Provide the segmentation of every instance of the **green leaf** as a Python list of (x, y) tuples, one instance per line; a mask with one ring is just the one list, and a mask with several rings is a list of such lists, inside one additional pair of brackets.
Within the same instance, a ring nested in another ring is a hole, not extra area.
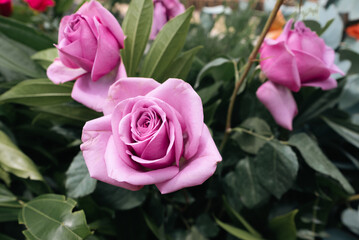
[[(245, 158), (239, 161), (233, 174), (236, 180), (234, 185), (238, 192), (241, 200), (244, 205), (249, 208), (253, 208), (258, 206), (269, 199), (269, 193), (262, 187), (256, 174), (253, 159)], [(232, 177), (228, 174), (226, 178)], [(231, 179), (227, 179), (228, 181)]]
[(1, 168), (0, 169), (0, 179), (2, 179), (5, 183), (5, 184), (9, 186), (11, 182), (11, 179), (9, 174)]
[(70, 198), (66, 199), (65, 196), (52, 194), (44, 194), (24, 204), (19, 219), (19, 223), (23, 223), (27, 229), (23, 234), (31, 239), (56, 239), (77, 240), (82, 239), (91, 234), (86, 222), (85, 213), (82, 211), (71, 212), (77, 203)]
[(41, 50), (53, 47), (54, 40), (53, 40), (42, 32), (35, 29), (13, 19), (0, 16), (0, 32), (12, 39), (36, 50)]
[(335, 132), (341, 136), (346, 140), (358, 148), (359, 148), (359, 126), (351, 123), (347, 121), (345, 121), (338, 119), (331, 119), (323, 117), (323, 119)]
[(3, 240), (15, 240), (15, 239), (6, 235), (0, 233), (0, 239)]
[(350, 230), (358, 235), (359, 235), (359, 210), (355, 210), (350, 208), (348, 208), (344, 210), (341, 215), (341, 220), (344, 225), (350, 229)]
[(208, 127), (209, 126), (213, 123), (213, 122), (215, 118), (215, 114), (218, 108), (221, 103), (221, 99), (218, 99), (217, 101), (207, 107), (204, 108), (204, 120)]
[(169, 78), (177, 78), (185, 80), (192, 66), (192, 63), (197, 52), (203, 48), (202, 46), (198, 46), (187, 51), (176, 57), (164, 72), (162, 76), (158, 79), (157, 80), (161, 82), (163, 82)]
[(212, 236), (212, 238), (218, 235), (219, 229), (217, 225), (209, 215), (209, 214), (202, 213), (196, 220), (196, 224), (195, 225), (198, 230), (203, 236), (211, 238)]
[(324, 26), (320, 31), (318, 34), (318, 36), (320, 36), (330, 27), (333, 22), (334, 22), (335, 18), (331, 18), (333, 19), (328, 20), (326, 24)]
[(138, 66), (144, 51), (150, 35), (153, 16), (153, 4), (152, 0), (139, 0), (135, 1), (131, 1), (127, 12), (122, 25), (124, 33), (126, 36), (124, 43), (124, 48), (122, 51), (122, 58), (126, 68), (127, 75), (131, 77), (135, 76)]
[[(264, 138), (270, 138), (273, 136), (271, 130), (269, 126), (265, 121), (261, 119), (256, 117), (252, 117), (247, 119), (240, 124), (241, 128), (234, 128), (235, 133), (231, 137), (236, 140), (240, 148), (244, 151), (253, 154), (257, 154), (260, 148), (267, 142), (269, 141)], [(250, 134), (242, 129), (243, 128), (254, 134)]]
[(22, 208), (18, 208), (2, 207), (0, 205), (0, 223), (3, 222), (12, 222), (17, 220), (19, 213), (21, 209)]
[(310, 138), (307, 134), (301, 133), (292, 136), (289, 140), (289, 144), (293, 145), (298, 149), (305, 161), (311, 168), (320, 173), (328, 176), (338, 181), (345, 190), (349, 193), (354, 194), (354, 189), (347, 180), (337, 168), (324, 154), (319, 147), (315, 141)]
[(4, 35), (0, 33), (0, 65), (13, 71), (18, 72), (31, 77), (36, 78), (45, 76), (43, 69), (32, 61), (29, 54), (24, 49), (19, 47), (21, 45), (4, 36)]
[(233, 78), (234, 74), (233, 62), (231, 60), (224, 58), (217, 58), (210, 62), (205, 65), (201, 70), (197, 76), (196, 81), (194, 87), (195, 88), (199, 87), (201, 80), (207, 75), (213, 75), (213, 76), (216, 81), (225, 80), (231, 78)]
[(189, 27), (192, 14), (194, 8), (192, 6), (182, 14), (177, 16), (169, 21), (162, 29), (157, 36), (148, 54), (145, 59), (141, 74), (141, 76), (146, 77), (151, 77), (155, 79), (159, 78), (164, 72), (172, 61), (178, 54), (184, 45)]
[(202, 235), (196, 227), (191, 227), (190, 232), (187, 234), (185, 239), (183, 240), (207, 240), (207, 238)]
[(65, 84), (57, 85), (53, 84), (50, 80), (46, 79), (34, 79), (30, 80), (26, 80), (21, 82), (0, 96), (0, 103), (8, 102), (22, 104), (29, 106), (44, 106), (57, 104), (65, 102), (71, 101), (71, 94), (72, 88), (70, 84)]
[(38, 52), (31, 56), (31, 60), (32, 59), (36, 61), (45, 69), (47, 69), (50, 64), (58, 57), (58, 50), (55, 48), (50, 48)]
[(238, 238), (238, 239), (247, 240), (262, 240), (262, 238), (254, 236), (248, 232), (244, 230), (240, 229), (225, 223), (216, 218), (215, 219), (216, 223), (222, 228), (229, 233), (234, 236)]
[(17, 203), (17, 197), (10, 192), (6, 187), (0, 184), (0, 222), (4, 222), (15, 221), (17, 220), (17, 217), (22, 206), (18, 201)]
[(29, 178), (33, 180), (43, 180), (43, 179), (32, 160), (23, 153), (17, 147), (10, 139), (7, 135), (0, 131), (0, 167), (6, 171), (11, 173), (21, 178)]
[(79, 152), (72, 162), (70, 166), (66, 172), (66, 178), (65, 185), (68, 197), (77, 198), (82, 197), (91, 194), (95, 190), (97, 181), (90, 177), (88, 170), (83, 157), (82, 152)]
[(276, 240), (293, 240), (297, 239), (296, 236), (296, 231), (297, 233), (295, 222), (295, 217), (298, 212), (298, 210), (294, 210), (286, 214), (276, 217), (269, 222), (269, 229), (274, 233), (275, 237)]
[(224, 84), (221, 82), (217, 82), (215, 83), (208, 86), (209, 87), (202, 88), (198, 91), (197, 92), (200, 97), (201, 97), (202, 103), (204, 105), (206, 104), (217, 95), (218, 95), (220, 87)]
[(266, 190), (273, 194), (276, 198), (280, 199), (283, 194), (289, 190), (292, 186), (296, 178), (299, 167), (298, 161), (296, 156), (292, 149), (288, 146), (283, 145), (276, 141), (270, 141), (265, 144), (259, 151), (255, 159), (255, 165), (256, 173), (260, 183), (264, 186)]
[(100, 205), (102, 205), (119, 210), (127, 210), (132, 209), (139, 206), (144, 202), (146, 198), (146, 194), (144, 190), (132, 191), (117, 187), (100, 182), (98, 182), (97, 187), (94, 194)]

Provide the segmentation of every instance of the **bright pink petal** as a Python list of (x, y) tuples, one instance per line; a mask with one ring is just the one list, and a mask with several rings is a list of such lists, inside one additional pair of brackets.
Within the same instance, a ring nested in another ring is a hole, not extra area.
[(280, 42), (273, 44), (271, 40), (266, 40), (263, 44), (260, 51), (260, 59), (261, 57), (260, 65), (263, 72), (269, 80), (278, 84), (285, 86), (293, 91), (299, 91), (300, 87), (300, 79), (295, 56), (287, 47), (284, 42)]
[(291, 28), (294, 20), (292, 19), (288, 20), (288, 21), (283, 29), (283, 30), (281, 34), (276, 40), (277, 42), (281, 42), (282, 41), (286, 42), (291, 31)]
[(190, 85), (182, 80), (178, 79), (169, 79), (145, 96), (154, 97), (162, 100), (175, 109), (183, 118), (182, 120), (185, 124), (185, 131), (187, 134), (184, 141), (185, 144), (184, 151), (185, 149), (184, 156), (186, 159), (190, 159), (196, 152), (199, 144), (199, 140), (198, 136), (201, 136), (203, 127), (203, 109), (201, 100), (199, 96), (193, 89)]
[(161, 2), (158, 2), (154, 3), (154, 10), (152, 26), (150, 37), (151, 40), (154, 40), (157, 35), (162, 28), (167, 22), (166, 9)]
[(62, 83), (76, 79), (86, 73), (85, 69), (80, 68), (76, 68), (76, 69), (66, 67), (59, 59), (55, 59), (53, 63), (48, 67), (47, 71), (47, 75), (48, 77), (53, 83), (58, 84)]
[[(90, 60), (83, 58), (83, 49), (81, 44), (82, 43), (78, 40), (64, 46), (57, 46), (57, 47), (59, 51), (60, 59), (64, 62), (63, 58), (61, 54), (73, 63), (75, 63), (77, 67), (80, 67), (84, 69), (89, 72), (91, 71), (93, 64)], [(71, 67), (73, 66), (68, 66)]]
[(100, 78), (107, 74), (117, 66), (120, 59), (120, 55), (119, 46), (116, 40), (112, 34), (108, 29), (101, 24), (96, 24), (98, 32), (97, 44), (97, 49), (96, 56), (94, 61), (91, 75), (93, 81), (97, 81)]
[(58, 44), (60, 44), (61, 40), (65, 38), (64, 34), (65, 30), (65, 29), (67, 26), (67, 25), (71, 18), (71, 16), (64, 16), (61, 20), (60, 22), (58, 34)]
[(110, 88), (108, 92), (108, 97), (105, 104), (104, 109), (104, 114), (108, 114), (112, 113), (116, 105), (120, 102), (125, 99), (134, 97), (139, 96), (143, 96), (157, 87), (161, 85), (153, 79), (147, 78), (124, 78), (115, 82)]
[(283, 86), (270, 82), (272, 81), (267, 81), (259, 87), (256, 93), (259, 100), (264, 104), (271, 114), (277, 123), (279, 125), (289, 130), (292, 130), (292, 121), (294, 117), (297, 113), (297, 108), (296, 103), (292, 95), (291, 91), (287, 88)]
[(180, 170), (178, 174), (174, 177), (166, 181), (156, 184), (157, 188), (159, 189), (162, 194), (173, 192), (183, 188), (199, 185), (201, 184), (214, 174), (218, 163), (222, 160), (222, 158), (212, 138), (206, 125), (202, 124), (203, 126), (202, 135), (200, 135), (198, 148), (196, 154), (190, 159), (184, 161), (182, 166), (180, 166)]
[(302, 85), (305, 84), (311, 84), (311, 86), (316, 86), (315, 83), (327, 80), (330, 76), (330, 72), (326, 64), (320, 59), (314, 56), (302, 51), (293, 50), (293, 52), (296, 56), (298, 69)]
[(109, 139), (111, 135), (111, 123), (110, 125), (111, 115), (96, 119), (95, 119), (86, 123), (83, 129), (82, 138), (83, 143), (80, 147), (83, 153), (84, 158), (89, 171), (91, 177), (99, 180), (113, 185), (131, 190), (138, 190), (143, 187), (129, 184), (124, 182), (119, 182), (109, 177), (107, 171), (106, 163), (104, 158), (107, 144)]
[(123, 159), (121, 159), (119, 152), (126, 151), (126, 147), (122, 144), (116, 145), (115, 144), (111, 136), (107, 145), (105, 157), (107, 168), (110, 177), (120, 182), (126, 182), (130, 184), (137, 185), (148, 185), (157, 183), (162, 182), (168, 180), (172, 178), (177, 174), (179, 170), (177, 166), (172, 166), (156, 170), (141, 170), (135, 169), (127, 165)]
[(106, 75), (95, 82), (91, 80), (91, 76), (89, 72), (81, 77), (75, 82), (72, 93), (72, 98), (90, 108), (96, 111), (101, 112), (105, 103), (107, 96), (109, 87), (116, 81), (111, 74)]

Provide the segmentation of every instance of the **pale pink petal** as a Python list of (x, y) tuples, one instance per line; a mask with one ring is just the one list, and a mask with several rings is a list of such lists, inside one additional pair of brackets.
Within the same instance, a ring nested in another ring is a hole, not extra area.
[(94, 110), (100, 112), (102, 111), (107, 97), (109, 87), (116, 81), (111, 73), (101, 78), (97, 82), (92, 81), (90, 73), (87, 73), (81, 77), (75, 82), (72, 93), (72, 98), (77, 101)]
[(107, 169), (104, 157), (108, 141), (111, 135), (111, 115), (93, 120), (86, 123), (83, 129), (82, 138), (82, 143), (80, 147), (83, 153), (83, 155), (91, 177), (99, 180), (113, 185), (131, 190), (139, 190), (143, 186), (132, 185), (125, 182), (119, 182), (109, 177), (107, 173)]
[(117, 145), (114, 144), (113, 137), (110, 137), (107, 146), (105, 155), (105, 159), (109, 176), (114, 179), (120, 182), (126, 182), (130, 184), (137, 185), (148, 185), (153, 184), (171, 179), (177, 174), (179, 170), (177, 166), (172, 166), (156, 170), (141, 170), (135, 169), (127, 165), (121, 158), (119, 152), (127, 151), (123, 144)]
[(199, 143), (196, 154), (190, 159), (184, 160), (183, 164), (180, 168), (179, 173), (174, 177), (166, 181), (156, 184), (157, 188), (159, 189), (162, 194), (173, 192), (183, 188), (199, 185), (201, 184), (214, 174), (218, 163), (222, 160), (222, 158), (212, 138), (206, 125), (202, 123), (203, 127), (202, 134), (199, 138)]
[[(57, 47), (59, 51), (60, 58), (63, 62), (63, 56), (69, 60), (73, 63), (75, 63), (77, 67), (80, 67), (84, 69), (89, 72), (91, 71), (93, 64), (90, 60), (83, 58), (83, 55), (81, 43), (79, 40), (77, 40), (67, 45), (60, 47), (62, 46), (55, 46)], [(61, 54), (63, 55), (62, 57)], [(71, 67), (73, 66), (68, 66)]]
[(277, 42), (281, 42), (282, 41), (286, 42), (288, 38), (291, 31), (291, 28), (294, 20), (292, 19), (288, 20), (288, 21), (283, 29), (283, 30), (281, 34), (276, 40)]
[(259, 100), (264, 104), (271, 114), (277, 123), (279, 125), (289, 130), (292, 130), (292, 122), (294, 117), (297, 113), (297, 106), (295, 101), (290, 90), (286, 87), (270, 82), (272, 81), (267, 81), (258, 88), (256, 94)]
[(190, 159), (196, 152), (199, 144), (199, 140), (198, 136), (201, 136), (203, 127), (203, 109), (201, 99), (197, 93), (193, 89), (190, 85), (182, 80), (178, 79), (169, 79), (152, 91), (145, 96), (154, 97), (160, 99), (165, 102), (176, 110), (183, 117), (182, 121), (185, 123), (185, 127), (184, 132), (187, 134), (184, 137), (185, 148), (184, 155), (185, 159)]
[(285, 86), (293, 91), (299, 91), (300, 87), (300, 79), (295, 56), (286, 46), (284, 41), (273, 44), (274, 42), (270, 40), (266, 40), (263, 44), (260, 51), (260, 65), (263, 72), (269, 80), (278, 84)]
[(108, 29), (101, 24), (96, 24), (98, 32), (97, 44), (97, 49), (96, 56), (94, 61), (91, 75), (92, 80), (95, 81), (107, 74), (117, 66), (120, 59), (120, 55), (119, 46), (116, 40), (112, 34)]
[(162, 28), (167, 22), (166, 9), (161, 2), (158, 2), (154, 3), (154, 10), (152, 26), (150, 37), (151, 40), (154, 40), (159, 32)]
[(302, 86), (320, 87), (323, 90), (329, 90), (337, 87), (337, 81), (333, 78), (330, 77), (324, 81), (313, 81), (306, 83), (302, 84)]
[(108, 97), (105, 104), (104, 109), (104, 115), (112, 113), (116, 105), (120, 102), (125, 99), (132, 98), (138, 96), (143, 96), (157, 87), (161, 85), (153, 79), (147, 78), (124, 78), (115, 82), (110, 88), (108, 92)]
[(61, 20), (59, 25), (58, 38), (58, 44), (60, 44), (61, 40), (65, 38), (64, 34), (65, 30), (65, 29), (67, 26), (67, 25), (71, 18), (71, 16), (64, 16)]
[(58, 84), (62, 83), (76, 79), (86, 73), (85, 69), (80, 68), (76, 68), (76, 69), (66, 67), (59, 59), (55, 59), (53, 63), (48, 67), (47, 71), (47, 75), (48, 77), (53, 83)]
[(324, 60), (327, 65), (329, 69), (331, 74), (336, 73), (338, 73), (342, 75), (343, 76), (346, 74), (334, 64), (335, 60), (335, 53), (333, 49), (327, 46), (326, 45), (326, 50), (324, 56)]

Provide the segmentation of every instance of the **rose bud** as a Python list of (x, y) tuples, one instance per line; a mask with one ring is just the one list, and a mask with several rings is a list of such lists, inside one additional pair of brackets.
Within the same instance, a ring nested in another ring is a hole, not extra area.
[(25, 2), (27, 2), (30, 8), (34, 9), (35, 10), (42, 12), (46, 10), (48, 8), (46, 7), (51, 7), (55, 5), (55, 2), (52, 0), (25, 0)]

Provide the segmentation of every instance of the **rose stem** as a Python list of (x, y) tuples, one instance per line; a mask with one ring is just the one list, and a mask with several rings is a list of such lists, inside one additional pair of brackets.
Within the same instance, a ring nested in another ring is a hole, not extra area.
[(223, 139), (219, 148), (222, 153), (222, 151), (227, 141), (232, 130), (231, 129), (231, 122), (234, 105), (238, 90), (239, 90), (241, 85), (244, 81), (249, 72), (250, 69), (252, 65), (255, 60), (259, 50), (263, 42), (266, 35), (275, 19), (276, 15), (279, 10), (280, 6), (283, 4), (284, 0), (277, 0), (276, 4), (267, 20), (256, 45), (252, 51), (248, 59), (244, 69), (243, 73), (239, 79), (239, 77), (237, 73), (239, 71), (236, 71), (236, 84), (233, 92), (231, 97), (228, 109), (226, 122), (226, 126)]

